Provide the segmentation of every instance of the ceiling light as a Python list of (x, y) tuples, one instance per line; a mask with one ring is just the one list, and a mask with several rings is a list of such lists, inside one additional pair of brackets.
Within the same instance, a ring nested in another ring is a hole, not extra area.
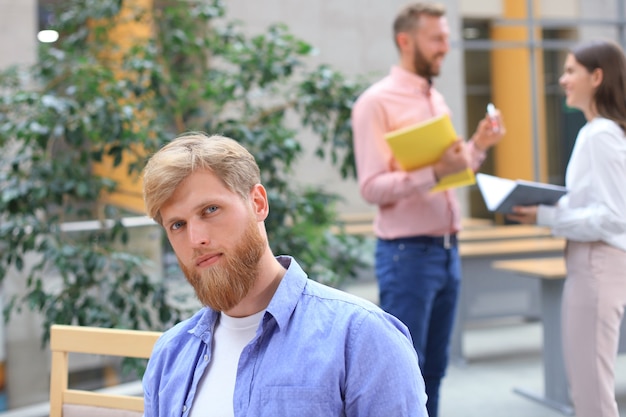
[(38, 32), (37, 37), (38, 40), (43, 43), (52, 43), (58, 40), (59, 36), (58, 32), (53, 30), (42, 30)]

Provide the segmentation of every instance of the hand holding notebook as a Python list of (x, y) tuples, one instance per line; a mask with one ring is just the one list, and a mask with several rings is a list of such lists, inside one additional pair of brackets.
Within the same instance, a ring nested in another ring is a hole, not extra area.
[(487, 207), (491, 211), (503, 213), (512, 213), (512, 208), (516, 206), (539, 205), (537, 204), (551, 205), (555, 204), (567, 191), (565, 187), (549, 184), (520, 180), (513, 180), (480, 173), (476, 177), (478, 182), (478, 186)]
[[(410, 171), (434, 164), (440, 159), (447, 149), (457, 141), (458, 137), (448, 115), (444, 114), (421, 123), (393, 131), (384, 135), (398, 163), (403, 170)], [(469, 168), (449, 175), (444, 176), (431, 191), (440, 191), (450, 188), (475, 184), (474, 172)]]

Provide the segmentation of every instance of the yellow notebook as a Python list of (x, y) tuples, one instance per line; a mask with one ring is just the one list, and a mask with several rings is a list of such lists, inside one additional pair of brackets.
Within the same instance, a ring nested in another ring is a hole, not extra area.
[[(406, 171), (418, 169), (436, 162), (450, 145), (456, 141), (458, 137), (448, 115), (444, 114), (426, 121), (387, 133), (385, 137), (399, 165)], [(440, 191), (450, 188), (475, 184), (474, 172), (469, 167), (468, 169), (442, 178), (430, 191)]]

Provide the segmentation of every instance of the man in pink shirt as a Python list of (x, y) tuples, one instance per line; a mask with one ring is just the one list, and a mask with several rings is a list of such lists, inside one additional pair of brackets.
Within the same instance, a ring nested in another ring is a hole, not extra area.
[(469, 168), (477, 170), (485, 157), (485, 152), (502, 138), (505, 132), (500, 115), (496, 116), (500, 129), (494, 130), (488, 116), (482, 119), (469, 143), (460, 139), (448, 148), (436, 164), (409, 172), (401, 171), (384, 138), (385, 133), (450, 112), (443, 97), (432, 85), (432, 78), (439, 74), (443, 59), (449, 48), (449, 31), (443, 5), (428, 3), (414, 3), (403, 8), (394, 21), (394, 39), (399, 52), (399, 64), (391, 68), (390, 74), (367, 89), (356, 102), (352, 114), (352, 122), (357, 169), (360, 191), (366, 201), (379, 207), (373, 225), (377, 237), (376, 256), (376, 271), (379, 287), (381, 307), (397, 317), (409, 327), (429, 396), (427, 406), (430, 417), (437, 417), (439, 387), (448, 363), (449, 342), (454, 318), (461, 273), (456, 234), (460, 229), (460, 209), (454, 189), (433, 193), (429, 191), (441, 177)]

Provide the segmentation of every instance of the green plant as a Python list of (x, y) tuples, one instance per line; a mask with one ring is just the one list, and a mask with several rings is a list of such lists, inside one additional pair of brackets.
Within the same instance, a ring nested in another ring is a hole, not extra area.
[[(318, 280), (334, 285), (364, 263), (357, 249), (360, 239), (328, 232), (335, 219), (334, 207), (338, 197), (318, 188), (292, 183), (293, 168), (303, 153), (301, 132), (308, 130), (318, 138), (317, 155), (329, 158), (345, 177), (354, 174), (349, 117), (351, 103), (363, 86), (324, 65), (309, 71), (303, 63), (314, 48), (291, 34), (285, 26), (277, 23), (259, 35), (247, 36), (239, 23), (228, 21), (222, 1), (157, 1), (149, 11), (128, 0), (71, 0), (58, 5), (55, 22), (61, 37), (57, 44), (41, 46), (39, 63), (26, 70), (16, 68), (0, 73), (0, 281), (12, 267), (28, 276), (26, 295), (11, 299), (6, 309), (7, 314), (24, 304), (44, 314), (44, 343), (51, 323), (161, 329), (180, 319), (186, 314), (171, 299), (163, 281), (149, 276), (142, 257), (132, 253), (126, 245), (129, 233), (120, 220), (129, 212), (113, 205), (94, 204), (107, 192), (115, 192), (120, 185), (112, 179), (94, 174), (94, 166), (109, 156), (116, 167), (127, 161), (128, 175), (138, 175), (146, 156), (182, 131), (196, 130), (224, 134), (242, 142), (257, 157), (272, 207), (267, 223), (274, 252), (294, 254)], [(121, 48), (110, 33), (124, 23), (154, 25), (154, 36), (137, 39), (130, 48)], [(63, 222), (93, 218), (114, 220), (112, 226), (76, 235), (63, 231)], [(58, 276), (60, 285), (46, 286), (49, 276)]]

